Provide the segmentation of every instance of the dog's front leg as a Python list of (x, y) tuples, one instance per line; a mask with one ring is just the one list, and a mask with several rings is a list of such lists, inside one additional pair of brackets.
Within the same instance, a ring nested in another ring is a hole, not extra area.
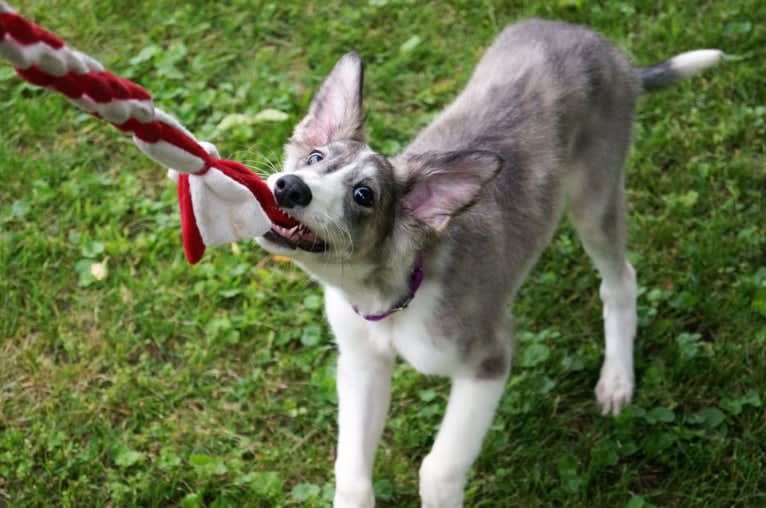
[(337, 382), (339, 409), (338, 419), (339, 433), (337, 455), (335, 466), (336, 488), (334, 503), (334, 508), (372, 508), (375, 504), (372, 486), (372, 471), (375, 453), (383, 428), (390, 400), (391, 378), (394, 359), (359, 347), (345, 348), (339, 342), (340, 352), (337, 368)]
[(499, 400), (503, 392), (507, 375), (500, 378), (488, 380), (469, 378), (454, 378), (445, 415), (431, 451), (425, 458), (420, 469), (420, 495), (423, 508), (461, 508), (463, 503), (463, 491), (467, 473), (480, 451), (483, 439), (492, 421)]

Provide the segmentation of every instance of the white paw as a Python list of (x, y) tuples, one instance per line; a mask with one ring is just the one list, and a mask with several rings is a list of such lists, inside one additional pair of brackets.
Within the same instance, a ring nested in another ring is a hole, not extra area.
[(336, 490), (335, 493), (335, 497), (332, 502), (333, 508), (375, 508), (375, 497), (371, 491), (351, 492), (347, 491), (343, 492)]
[(333, 508), (374, 508), (375, 502), (373, 491), (371, 486), (367, 483), (359, 483), (352, 485), (347, 484), (342, 486), (336, 483), (336, 490), (333, 502)]
[(419, 491), (422, 508), (463, 508), (463, 491), (465, 480), (464, 475), (452, 473), (428, 454), (422, 463), (419, 474)]
[(615, 415), (619, 414), (621, 410), (631, 402), (634, 389), (634, 377), (632, 369), (619, 364), (619, 362), (606, 360), (602, 368), (600, 378), (595, 388), (596, 397), (600, 407), (602, 415), (610, 414)]

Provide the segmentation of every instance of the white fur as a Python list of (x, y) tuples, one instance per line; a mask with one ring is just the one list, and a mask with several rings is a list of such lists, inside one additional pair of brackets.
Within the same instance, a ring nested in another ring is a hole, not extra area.
[[(311, 204), (304, 208), (291, 210), (298, 220), (332, 244), (337, 252), (351, 254), (352, 245), (346, 231), (342, 228), (344, 211), (343, 206), (345, 194), (349, 191), (345, 183), (349, 173), (353, 171), (368, 172), (372, 173), (376, 169), (372, 166), (364, 167), (359, 165), (356, 160), (348, 165), (337, 169), (328, 174), (321, 174), (310, 167), (296, 171), (292, 173), (302, 179), (312, 190)], [(268, 176), (267, 183), (274, 192), (276, 182), (285, 173), (278, 173)], [(300, 262), (301, 256), (299, 251), (287, 248), (280, 249)], [(322, 281), (345, 279), (345, 272), (342, 277), (321, 277)], [(261, 245), (271, 251), (275, 250), (273, 246), (258, 240)], [(336, 267), (332, 265), (326, 265), (326, 270), (333, 272)], [(359, 154), (360, 159), (373, 152), (367, 151)], [(350, 267), (344, 266), (340, 267), (345, 270)], [(367, 311), (360, 304), (360, 309)]]
[(634, 387), (633, 346), (637, 323), (636, 308), (637, 287), (635, 271), (630, 264), (626, 263), (622, 277), (615, 280), (604, 278), (600, 290), (600, 295), (602, 300), (605, 337), (605, 359), (601, 370), (601, 374), (595, 390), (597, 399), (603, 414), (618, 414), (622, 408), (629, 404), (632, 398)]
[(334, 226), (341, 223), (340, 219), (343, 215), (344, 194), (348, 191), (344, 183), (347, 173), (353, 170), (353, 164), (324, 176), (320, 176), (316, 172), (308, 170), (298, 171), (294, 173), (302, 178), (312, 190), (312, 201), (299, 218), (301, 222), (320, 234), (320, 237), (326, 238), (344, 253), (351, 248), (350, 239), (345, 235), (333, 230)]
[(670, 63), (671, 69), (679, 74), (683, 77), (688, 77), (698, 73), (705, 69), (713, 66), (719, 62), (725, 53), (716, 49), (702, 49), (679, 54), (670, 59)]
[(437, 283), (425, 283), (406, 313), (395, 314), (380, 322), (368, 322), (353, 312), (344, 293), (330, 286), (325, 287), (326, 312), (338, 344), (339, 354), (337, 381), (339, 400), (339, 434), (336, 465), (336, 492), (334, 503), (335, 508), (373, 507), (371, 476), (375, 450), (379, 441), (390, 399), (391, 371), (396, 354), (421, 373), (448, 376), (453, 379), (451, 394), (443, 422), (432, 449), (420, 468), (420, 495), (424, 508), (449, 508), (462, 506), (463, 490), (468, 470), (479, 453), (484, 435), (488, 429), (505, 385), (505, 378), (493, 380), (475, 380), (469, 372), (462, 372), (459, 351), (436, 349), (427, 323), (435, 305), (440, 305), (441, 286)]
[[(339, 61), (336, 68), (337, 86), (331, 89), (327, 98), (328, 102), (327, 107), (334, 113), (329, 117), (339, 123), (345, 120), (345, 112), (348, 107), (348, 98), (353, 96), (357, 91), (352, 88), (356, 85), (356, 76), (358, 72), (358, 62), (354, 59), (346, 58)], [(340, 125), (334, 127), (339, 129)]]
[(339, 404), (338, 422), (339, 430), (337, 456), (335, 465), (336, 489), (334, 504), (335, 508), (372, 508), (374, 504), (372, 485), (372, 469), (375, 453), (385, 420), (390, 398), (391, 373), (394, 361), (394, 353), (389, 344), (374, 342), (371, 338), (368, 324), (352, 312), (338, 290), (326, 287), (325, 302), (329, 322), (335, 333), (340, 352), (338, 360), (337, 381)]
[[(443, 422), (432, 449), (420, 468), (420, 495), (424, 508), (456, 508), (462, 506), (463, 490), (467, 473), (480, 450), (483, 438), (490, 424), (505, 384), (505, 378), (488, 381), (476, 380), (473, 372), (463, 371), (460, 352), (453, 349), (434, 348), (434, 343), (452, 344), (456, 341), (434, 336), (428, 321), (436, 314), (435, 307), (441, 304), (442, 287), (440, 281), (426, 281), (406, 311), (377, 322), (366, 321), (354, 312), (348, 302), (359, 302), (372, 312), (390, 304), (357, 290), (353, 281), (363, 277), (366, 268), (358, 266), (346, 266), (343, 279), (349, 283), (341, 289), (325, 284), (325, 302), (328, 319), (337, 341), (339, 352), (337, 380), (339, 403), (339, 434), (336, 465), (336, 492), (334, 502), (336, 508), (370, 508), (374, 506), (371, 475), (374, 452), (379, 441), (390, 399), (391, 371), (395, 357), (399, 356), (418, 371), (425, 374), (447, 376), (453, 379), (452, 391)], [(328, 280), (338, 280), (337, 275), (327, 273)]]
[[(353, 312), (348, 302), (355, 301), (352, 282), (345, 290), (325, 285), (326, 312), (338, 344), (339, 354), (337, 382), (339, 399), (339, 437), (335, 469), (336, 489), (334, 504), (336, 508), (372, 508), (374, 504), (371, 475), (375, 449), (379, 441), (390, 399), (392, 365), (397, 354), (418, 371), (425, 374), (447, 376), (452, 379), (451, 393), (443, 421), (430, 453), (423, 460), (419, 473), (419, 492), (423, 508), (458, 508), (463, 506), (463, 494), (467, 473), (480, 451), (482, 443), (504, 390), (506, 379), (480, 380), (468, 372), (461, 372), (460, 352), (434, 348), (433, 343), (448, 344), (454, 342), (433, 337), (427, 323), (435, 306), (440, 305), (441, 284), (426, 281), (406, 312), (395, 314), (380, 322), (368, 322)], [(622, 268), (611, 266), (607, 258), (593, 258), (604, 279), (600, 292), (604, 307), (606, 355), (596, 393), (603, 412), (617, 414), (630, 400), (634, 387), (632, 351), (636, 327), (636, 282), (634, 269), (627, 262)], [(344, 280), (352, 281), (364, 274), (364, 268), (347, 266)]]
[(454, 377), (445, 415), (431, 451), (422, 462), (419, 475), (420, 485), (419, 492), (423, 508), (459, 508), (463, 506), (463, 494), (467, 473), (480, 451), (484, 436), (490, 427), (496, 408), (504, 390), (506, 378), (490, 380), (480, 380), (470, 377)]

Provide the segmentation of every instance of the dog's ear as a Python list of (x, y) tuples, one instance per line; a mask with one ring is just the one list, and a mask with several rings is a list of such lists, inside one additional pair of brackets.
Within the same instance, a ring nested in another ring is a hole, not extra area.
[(321, 146), (333, 141), (342, 139), (364, 141), (364, 117), (362, 105), (363, 71), (363, 61), (357, 52), (350, 52), (342, 57), (336, 64), (313, 99), (307, 115), (295, 128), (292, 140), (310, 148)]
[(402, 198), (402, 206), (405, 213), (437, 233), (443, 231), (451, 218), (474, 202), (485, 184), (494, 178), (502, 167), (503, 160), (497, 153), (486, 151), (457, 151), (435, 156), (429, 155), (419, 157), (409, 162), (417, 165), (415, 170)]

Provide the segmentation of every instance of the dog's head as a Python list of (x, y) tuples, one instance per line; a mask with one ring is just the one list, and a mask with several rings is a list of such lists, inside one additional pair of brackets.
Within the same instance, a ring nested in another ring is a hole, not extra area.
[(307, 115), (296, 127), (285, 149), (284, 170), (269, 177), (268, 182), (280, 207), (302, 224), (289, 230), (276, 226), (258, 241), (262, 246), (273, 253), (291, 256), (305, 263), (367, 261), (401, 255), (420, 247), (425, 239), (444, 231), (451, 217), (476, 200), (483, 185), (495, 175), (501, 164), (499, 157), (491, 152), (469, 151), (404, 155), (393, 161), (371, 149), (365, 141), (362, 101), (363, 65), (358, 53), (349, 53), (339, 60), (312, 101)]

